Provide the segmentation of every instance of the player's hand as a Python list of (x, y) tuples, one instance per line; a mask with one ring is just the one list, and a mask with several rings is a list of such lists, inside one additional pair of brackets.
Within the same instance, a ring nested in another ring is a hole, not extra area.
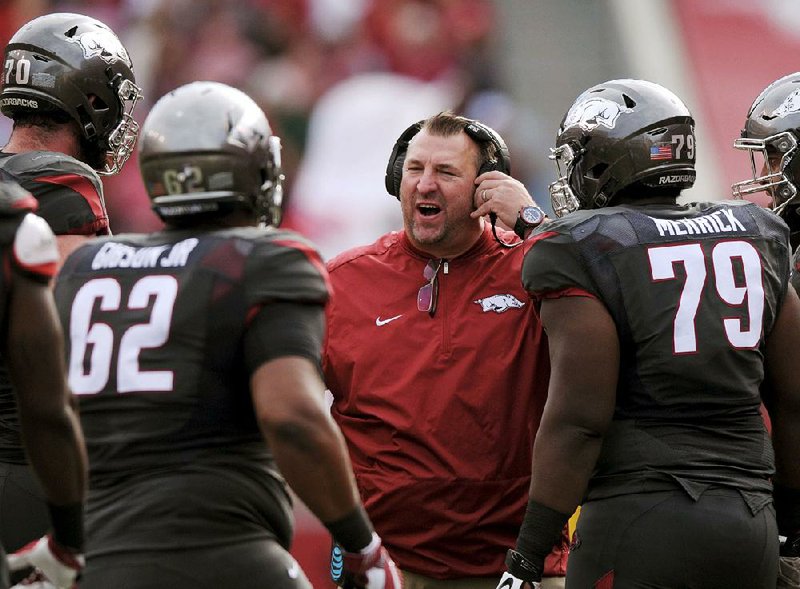
[(542, 567), (536, 565), (527, 559), (520, 553), (512, 549), (508, 551), (506, 558), (506, 564), (507, 570), (502, 576), (496, 589), (539, 589), (542, 576)]
[(800, 533), (796, 533), (788, 537), (785, 541), (781, 543), (780, 550), (779, 568), (777, 585), (777, 589), (800, 589)]
[(334, 543), (331, 558), (331, 577), (334, 582), (345, 589), (402, 589), (403, 583), (398, 569), (386, 550), (382, 545), (379, 536), (373, 532), (372, 540), (369, 545), (358, 553), (354, 553), (343, 551), (338, 544)]
[(57, 543), (49, 534), (37, 540), (32, 542), (6, 557), (10, 571), (19, 571), (31, 567), (35, 570), (35, 574), (42, 577), (57, 589), (71, 589), (84, 565), (83, 555), (73, 552)]

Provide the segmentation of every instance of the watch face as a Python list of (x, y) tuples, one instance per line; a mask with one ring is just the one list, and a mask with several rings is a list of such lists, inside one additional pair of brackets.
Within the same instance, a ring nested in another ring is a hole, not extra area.
[(523, 207), (520, 214), (523, 220), (527, 224), (532, 225), (536, 225), (540, 223), (544, 218), (544, 212), (540, 208), (533, 206)]

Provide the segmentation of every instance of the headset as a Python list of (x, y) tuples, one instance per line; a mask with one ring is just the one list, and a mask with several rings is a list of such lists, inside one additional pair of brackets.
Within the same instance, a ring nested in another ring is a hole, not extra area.
[[(495, 160), (484, 162), (479, 170), (477, 176), (489, 171), (497, 170), (509, 175), (511, 170), (509, 151), (504, 141), (496, 131), (480, 122), (470, 119), (464, 130), (469, 137), (478, 144), (490, 142), (495, 146)], [(387, 166), (385, 178), (385, 186), (388, 193), (399, 200), (403, 165), (410, 141), (421, 129), (425, 120), (410, 125), (400, 136), (394, 146)]]
[[(511, 175), (510, 157), (508, 147), (500, 135), (490, 127), (472, 119), (468, 119), (468, 123), (464, 129), (465, 133), (478, 144), (490, 142), (495, 146), (495, 159), (483, 163), (478, 171), (477, 176), (490, 171), (497, 170), (507, 175)], [(388, 193), (399, 200), (403, 165), (410, 141), (422, 128), (425, 121), (421, 120), (411, 125), (400, 135), (393, 148), (387, 167), (385, 177), (385, 186)], [(512, 244), (506, 243), (498, 237), (496, 230), (497, 215), (493, 212), (489, 214), (494, 239), (504, 248), (511, 248), (521, 245), (522, 241)]]

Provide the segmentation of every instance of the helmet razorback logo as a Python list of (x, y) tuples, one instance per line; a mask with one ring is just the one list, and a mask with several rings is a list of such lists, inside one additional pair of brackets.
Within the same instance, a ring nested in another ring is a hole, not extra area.
[(795, 90), (785, 98), (781, 105), (774, 110), (771, 114), (774, 117), (783, 118), (794, 113), (800, 112), (800, 90)]
[(498, 313), (502, 313), (510, 309), (523, 307), (525, 303), (519, 300), (514, 296), (510, 294), (497, 294), (482, 299), (478, 299), (473, 302), (480, 305), (484, 313), (492, 311)]
[(68, 41), (79, 45), (83, 51), (84, 57), (88, 58), (98, 57), (108, 64), (112, 64), (122, 60), (128, 67), (132, 67), (132, 63), (126, 50), (114, 33), (108, 29), (97, 28), (97, 29), (79, 34), (72, 37), (67, 37)]
[(631, 109), (623, 109), (620, 105), (613, 101), (604, 98), (596, 97), (592, 97), (573, 106), (568, 113), (564, 121), (564, 129), (577, 125), (586, 130), (589, 131), (600, 125), (613, 129), (620, 114), (624, 112), (629, 112)]

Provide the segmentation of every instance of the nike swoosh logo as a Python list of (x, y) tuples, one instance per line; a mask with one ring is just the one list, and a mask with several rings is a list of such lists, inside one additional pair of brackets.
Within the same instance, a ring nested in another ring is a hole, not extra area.
[(393, 321), (402, 317), (402, 314), (385, 319), (381, 319), (380, 317), (377, 317), (375, 322), (376, 326), (382, 326)]

